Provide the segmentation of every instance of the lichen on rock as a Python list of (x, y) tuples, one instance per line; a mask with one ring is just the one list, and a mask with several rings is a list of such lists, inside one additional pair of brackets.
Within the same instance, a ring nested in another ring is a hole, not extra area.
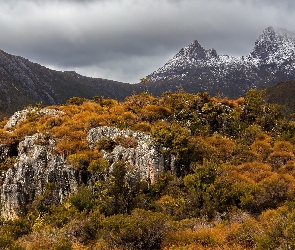
[(44, 108), (43, 108), (39, 110), (36, 108), (29, 108), (31, 107), (15, 112), (9, 119), (7, 123), (4, 127), (6, 129), (10, 129), (14, 127), (20, 122), (26, 120), (28, 114), (36, 112), (37, 115), (42, 115), (57, 116), (66, 114), (62, 111), (56, 109)]
[(155, 178), (155, 176), (164, 171), (165, 161), (165, 157), (160, 151), (160, 146), (155, 144), (152, 140), (151, 136), (147, 134), (142, 132), (138, 132), (130, 130), (121, 130), (117, 128), (105, 126), (94, 128), (89, 131), (87, 138), (92, 148), (95, 146), (97, 142), (104, 138), (109, 138), (115, 140), (118, 138), (125, 138), (132, 137), (136, 142), (136, 148), (130, 147), (125, 147), (119, 144), (115, 146), (113, 150), (109, 152), (105, 150), (102, 150), (104, 158), (108, 160), (112, 163), (122, 160), (128, 163), (134, 167), (139, 174), (141, 179), (150, 180)]
[[(70, 165), (63, 156), (58, 154), (55, 150), (57, 139), (51, 138), (40, 133), (37, 133), (31, 136), (26, 136), (23, 140), (18, 143), (14, 156), (16, 160), (13, 165), (6, 170), (0, 171), (0, 210), (1, 216), (5, 219), (14, 219), (26, 213), (28, 206), (38, 199), (43, 196), (49, 184), (51, 188), (50, 199), (43, 199), (44, 205), (60, 204), (64, 202), (69, 195), (78, 191), (82, 184), (89, 186), (93, 185), (98, 179), (95, 173), (85, 172), (85, 169), (77, 169)], [(111, 151), (101, 150), (102, 157), (106, 159), (112, 164), (121, 161), (127, 162), (130, 167), (127, 172), (127, 178), (143, 179), (153, 183), (158, 174), (171, 167), (171, 159), (169, 159), (161, 153), (161, 146), (153, 142), (151, 136), (142, 132), (138, 132), (130, 130), (122, 130), (112, 127), (103, 126), (91, 129), (88, 133), (87, 138), (89, 145), (92, 150), (100, 139), (112, 139), (118, 142)], [(5, 161), (10, 155), (9, 146), (4, 145), (0, 145), (0, 160)]]
[(72, 167), (67, 165), (63, 157), (53, 153), (52, 149), (54, 141), (50, 141), (48, 145), (39, 145), (35, 143), (43, 136), (39, 134), (36, 134), (32, 136), (28, 136), (18, 144), (18, 155), (17, 160), (13, 167), (2, 173), (2, 178), (0, 189), (0, 198), (1, 216), (6, 219), (14, 219), (26, 213), (27, 205), (31, 204), (36, 198), (44, 194), (47, 183), (53, 183), (55, 187), (52, 191), (53, 192), (52, 199), (49, 203), (53, 204), (62, 203), (70, 193), (76, 192), (82, 183), (82, 179), (78, 172)]

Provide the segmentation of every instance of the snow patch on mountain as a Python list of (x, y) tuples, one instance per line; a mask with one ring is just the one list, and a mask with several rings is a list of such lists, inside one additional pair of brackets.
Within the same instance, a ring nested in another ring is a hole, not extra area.
[(211, 82), (219, 82), (223, 79), (227, 79), (231, 75), (235, 75), (241, 72), (245, 74), (249, 73), (253, 79), (259, 77), (257, 72), (263, 67), (267, 71), (272, 71), (274, 75), (276, 72), (281, 71), (287, 74), (293, 74), (295, 71), (295, 33), (282, 29), (276, 29), (269, 27), (261, 34), (255, 43), (254, 50), (245, 56), (237, 57), (226, 55), (218, 55), (215, 49), (211, 49), (205, 50), (196, 40), (187, 46), (183, 48), (170, 60), (163, 66), (148, 76), (148, 79), (152, 82), (170, 79), (183, 79), (190, 76), (197, 80), (207, 80)]

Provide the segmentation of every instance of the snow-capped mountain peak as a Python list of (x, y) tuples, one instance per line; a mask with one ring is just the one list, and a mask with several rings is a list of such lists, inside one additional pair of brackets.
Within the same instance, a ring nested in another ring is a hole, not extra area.
[(188, 91), (193, 89), (197, 91), (222, 92), (232, 97), (232, 92), (231, 87), (237, 88), (237, 94), (242, 94), (250, 88), (258, 88), (271, 86), (281, 80), (295, 79), (295, 33), (282, 29), (275, 30), (273, 27), (267, 27), (255, 42), (254, 50), (247, 55), (239, 57), (235, 57), (227, 55), (218, 55), (215, 49), (211, 49), (207, 50), (202, 47), (197, 40), (182, 49), (170, 60), (163, 66), (148, 76), (151, 82), (157, 83), (170, 81), (177, 82), (183, 86), (190, 85)]
[(257, 40), (253, 51), (251, 54), (252, 57), (260, 60), (260, 64), (276, 64), (280, 65), (289, 60), (293, 60), (294, 56), (295, 48), (295, 35), (290, 32), (283, 29), (279, 29), (275, 30), (275, 29), (269, 26)]

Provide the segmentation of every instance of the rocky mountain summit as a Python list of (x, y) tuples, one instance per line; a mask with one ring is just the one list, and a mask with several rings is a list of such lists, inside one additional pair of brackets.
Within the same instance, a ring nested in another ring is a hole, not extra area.
[(164, 89), (170, 88), (172, 91), (176, 89), (180, 86), (186, 91), (191, 92), (207, 91), (211, 94), (221, 93), (231, 97), (236, 97), (245, 94), (250, 88), (266, 88), (274, 85), (282, 81), (290, 80), (295, 78), (295, 38), (294, 34), (285, 30), (268, 27), (256, 41), (253, 51), (246, 56), (236, 57), (225, 55), (220, 55), (213, 49), (206, 50), (201, 46), (197, 40), (182, 49), (170, 60), (163, 66), (148, 76), (151, 92), (160, 92)]

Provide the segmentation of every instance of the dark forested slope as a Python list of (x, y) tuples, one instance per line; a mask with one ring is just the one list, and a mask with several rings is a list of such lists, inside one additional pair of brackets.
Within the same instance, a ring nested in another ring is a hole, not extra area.
[(110, 98), (115, 98), (122, 101), (126, 96), (131, 94), (133, 89), (130, 84), (103, 79), (86, 77), (71, 71), (64, 72), (52, 70), (23, 58), (18, 56), (13, 56), (0, 50), (0, 113), (4, 115), (8, 116), (30, 104), (43, 103), (43, 105), (61, 104), (66, 102), (70, 98), (74, 96), (78, 96), (82, 98), (92, 98), (95, 96), (104, 96)]
[(280, 104), (282, 109), (282, 111), (285, 115), (289, 116), (291, 114), (295, 113), (295, 82), (294, 80), (292, 81), (288, 81), (282, 82), (274, 86), (267, 89), (266, 92), (266, 98), (268, 102)]

